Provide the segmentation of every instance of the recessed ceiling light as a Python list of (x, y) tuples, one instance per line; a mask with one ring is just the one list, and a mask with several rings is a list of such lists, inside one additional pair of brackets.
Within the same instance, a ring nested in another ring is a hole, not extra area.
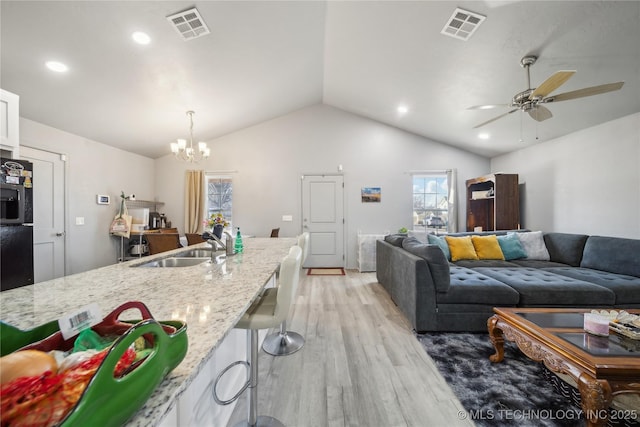
[(150, 43), (151, 39), (149, 35), (143, 32), (137, 31), (132, 34), (132, 38), (135, 42), (139, 44), (146, 45)]
[(480, 133), (479, 135), (478, 133), (478, 138), (484, 140), (488, 140), (490, 137), (491, 136), (487, 133)]
[(397, 112), (401, 114), (405, 114), (409, 111), (407, 106), (401, 105), (397, 107)]
[(47, 68), (53, 71), (62, 73), (68, 71), (68, 66), (63, 63), (56, 61), (49, 61), (45, 63), (45, 64)]

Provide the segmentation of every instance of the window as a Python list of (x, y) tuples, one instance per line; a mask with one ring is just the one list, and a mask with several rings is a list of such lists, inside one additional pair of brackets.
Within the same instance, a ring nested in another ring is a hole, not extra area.
[(233, 229), (232, 224), (233, 186), (231, 177), (219, 175), (207, 174), (206, 177), (206, 192), (207, 198), (206, 205), (205, 218), (209, 218), (213, 214), (221, 213), (229, 224), (228, 229)]
[(423, 174), (417, 174), (413, 175), (413, 229), (423, 231), (445, 231), (449, 230), (450, 218), (450, 205), (449, 201), (450, 195), (448, 172), (426, 172)]

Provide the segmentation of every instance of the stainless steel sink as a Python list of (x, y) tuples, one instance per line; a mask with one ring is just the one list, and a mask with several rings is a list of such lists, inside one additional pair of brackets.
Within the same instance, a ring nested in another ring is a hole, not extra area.
[(201, 258), (211, 258), (212, 251), (209, 249), (192, 249), (185, 252), (177, 253), (176, 257)]
[(151, 267), (156, 268), (179, 267), (185, 267), (194, 266), (199, 264), (204, 263), (210, 260), (210, 258), (200, 257), (185, 257), (181, 258), (177, 257), (171, 257), (169, 258), (165, 258), (138, 265), (135, 267)]

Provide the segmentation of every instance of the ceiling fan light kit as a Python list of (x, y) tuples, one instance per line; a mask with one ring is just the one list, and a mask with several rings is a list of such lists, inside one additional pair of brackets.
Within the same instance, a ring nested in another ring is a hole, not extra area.
[(611, 83), (590, 87), (580, 89), (555, 95), (550, 94), (569, 80), (576, 72), (575, 70), (564, 70), (558, 71), (549, 77), (536, 88), (531, 88), (530, 69), (531, 65), (535, 64), (538, 58), (532, 55), (529, 55), (522, 58), (520, 62), (521, 66), (526, 69), (527, 85), (528, 89), (520, 92), (513, 96), (511, 103), (507, 104), (499, 104), (481, 105), (469, 107), (470, 110), (477, 109), (486, 109), (500, 107), (512, 108), (512, 110), (474, 126), (474, 129), (479, 128), (519, 110), (528, 113), (531, 118), (538, 122), (549, 119), (554, 116), (551, 111), (542, 105), (543, 104), (568, 100), (591, 96), (618, 90), (623, 86), (624, 82)]

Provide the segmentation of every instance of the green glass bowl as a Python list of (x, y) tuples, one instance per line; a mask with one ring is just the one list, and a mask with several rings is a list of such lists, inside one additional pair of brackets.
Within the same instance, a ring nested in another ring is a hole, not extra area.
[[(143, 405), (166, 376), (170, 372), (184, 359), (188, 349), (187, 326), (185, 322), (175, 320), (165, 321), (157, 321), (150, 316), (147, 309), (143, 314), (144, 320), (117, 320), (117, 316), (127, 308), (138, 308), (139, 303), (125, 303), (105, 319), (106, 323), (117, 323), (118, 330), (124, 326), (125, 330), (113, 344), (76, 404), (60, 424), (65, 427), (78, 426), (121, 426)], [(66, 348), (57, 348), (65, 351), (74, 340), (61, 340), (57, 321), (53, 321), (29, 330), (22, 330), (0, 321), (0, 349), (3, 356), (21, 348), (39, 348), (45, 350), (55, 344)], [(152, 346), (148, 355), (133, 369), (116, 379), (113, 373), (116, 365), (125, 352), (142, 335)]]

